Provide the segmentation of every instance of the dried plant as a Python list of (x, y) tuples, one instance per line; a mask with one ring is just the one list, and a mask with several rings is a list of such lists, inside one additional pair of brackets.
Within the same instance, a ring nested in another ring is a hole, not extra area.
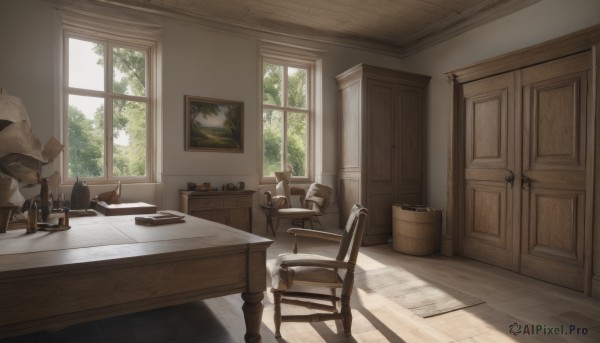
[[(26, 187), (35, 185), (40, 183), (43, 166), (52, 162), (63, 149), (63, 145), (55, 138), (51, 138), (43, 148), (39, 139), (33, 134), (29, 117), (21, 99), (10, 95), (4, 94), (0, 91), (0, 207), (19, 207), (23, 205), (24, 199), (19, 189), (20, 184)], [(56, 172), (47, 179), (51, 186), (57, 186), (61, 176)]]

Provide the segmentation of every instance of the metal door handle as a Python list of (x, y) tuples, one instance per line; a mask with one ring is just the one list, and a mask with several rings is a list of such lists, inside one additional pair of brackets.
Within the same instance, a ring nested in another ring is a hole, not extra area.
[(512, 190), (514, 178), (514, 174), (512, 170), (508, 169), (506, 170), (510, 173), (503, 179), (508, 183), (510, 183), (510, 186)]
[(522, 189), (523, 189), (531, 183), (531, 181), (527, 176), (523, 174), (521, 177), (521, 183)]

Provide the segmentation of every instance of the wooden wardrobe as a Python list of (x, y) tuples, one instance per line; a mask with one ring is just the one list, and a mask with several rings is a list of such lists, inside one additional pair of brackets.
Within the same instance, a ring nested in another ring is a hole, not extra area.
[(340, 223), (344, 223), (353, 204), (359, 203), (369, 210), (363, 245), (381, 244), (388, 242), (392, 234), (392, 205), (397, 204), (420, 204), (422, 200), (422, 171), (423, 121), (425, 115), (427, 88), (430, 77), (411, 73), (360, 64), (337, 76), (339, 95), (339, 105), (338, 195), (340, 214)]
[(598, 251), (594, 251), (592, 233), (595, 227), (597, 237), (598, 190), (594, 186), (598, 177), (598, 141), (596, 137), (598, 106), (598, 45), (594, 48), (594, 37), (598, 38), (599, 26), (449, 73), (453, 88), (453, 107), (450, 140), (448, 217), (443, 251), (448, 254), (458, 254), (579, 291), (592, 294), (593, 254), (598, 270)]

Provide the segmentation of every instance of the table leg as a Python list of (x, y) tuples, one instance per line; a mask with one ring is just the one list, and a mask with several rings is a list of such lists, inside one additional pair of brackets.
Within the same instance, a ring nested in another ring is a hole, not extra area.
[(262, 342), (260, 331), (262, 320), (263, 307), (262, 300), (264, 296), (263, 292), (257, 292), (255, 293), (242, 293), (242, 298), (244, 302), (242, 309), (244, 313), (244, 317), (246, 326), (246, 333), (244, 337), (246, 343), (258, 343)]

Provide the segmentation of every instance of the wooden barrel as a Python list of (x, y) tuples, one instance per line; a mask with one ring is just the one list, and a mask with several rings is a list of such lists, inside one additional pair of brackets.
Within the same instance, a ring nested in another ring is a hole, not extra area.
[(441, 210), (434, 209), (423, 207), (407, 209), (399, 205), (393, 205), (393, 248), (395, 251), (407, 254), (421, 256), (431, 254), (439, 250), (441, 239)]

